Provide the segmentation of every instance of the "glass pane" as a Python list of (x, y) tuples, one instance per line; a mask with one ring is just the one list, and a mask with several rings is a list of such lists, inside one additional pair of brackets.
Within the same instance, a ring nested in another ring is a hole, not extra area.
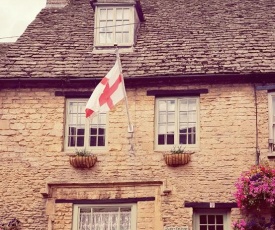
[(113, 41), (113, 33), (106, 33), (107, 38), (106, 36), (106, 42), (108, 43), (112, 43)]
[(173, 112), (169, 112), (168, 115), (168, 122), (175, 122), (175, 113)]
[(175, 100), (169, 100), (168, 102), (167, 100), (168, 110), (169, 111), (175, 111)]
[(161, 100), (161, 102), (160, 100), (158, 104), (159, 106), (159, 111), (166, 111), (167, 110), (166, 103), (167, 105), (166, 101)]
[(187, 136), (185, 133), (184, 135), (180, 135), (179, 138), (180, 144), (187, 144)]
[(98, 139), (98, 146), (105, 146), (105, 137), (103, 136), (99, 136)]
[(186, 135), (187, 131), (187, 123), (183, 123), (179, 125), (181, 126), (180, 127), (179, 132), (181, 133), (185, 133)]
[(174, 144), (174, 135), (172, 134), (168, 134), (167, 137), (167, 144)]
[(188, 114), (188, 121), (191, 122), (196, 122), (196, 112), (194, 111), (190, 112)]
[(96, 143), (96, 136), (91, 136), (90, 139), (90, 146), (97, 146)]
[(76, 133), (76, 128), (74, 127), (69, 127), (69, 135), (75, 135)]
[(208, 215), (208, 224), (215, 224), (215, 215)]
[(223, 226), (218, 226), (217, 225), (216, 230), (224, 230)]
[(165, 135), (158, 135), (158, 144), (160, 145), (164, 145), (165, 143), (164, 139), (165, 141)]
[(104, 20), (102, 19), (106, 20), (107, 18), (107, 13), (106, 9), (100, 9), (100, 20)]
[(122, 32), (123, 30), (123, 28), (122, 23), (123, 25), (122, 21), (118, 20), (116, 22), (116, 32)]
[(99, 27), (99, 32), (103, 32), (101, 33), (106, 32), (107, 28), (106, 27), (106, 22), (104, 21), (100, 21), (99, 25), (100, 29)]
[(116, 33), (116, 42), (118, 43), (122, 43), (122, 33)]
[(106, 43), (106, 34), (104, 33), (99, 33), (99, 43)]
[(208, 228), (208, 230), (215, 230), (215, 225), (209, 225)]
[(84, 136), (78, 136), (77, 139), (77, 146), (79, 147), (83, 147), (84, 145)]
[(166, 126), (164, 125), (159, 125), (158, 133), (161, 134), (166, 134)]
[(97, 128), (95, 127), (91, 128), (90, 129), (90, 134), (93, 135), (97, 135)]
[(192, 110), (196, 110), (196, 99), (189, 99), (188, 102), (189, 106), (188, 107), (189, 111)]
[(98, 132), (99, 135), (104, 135), (105, 133), (105, 128), (103, 127), (99, 127)]
[[(128, 21), (124, 21), (123, 25), (124, 24), (125, 24), (122, 29), (124, 32), (129, 32), (130, 31), (129, 22)], [(125, 33), (124, 34), (125, 36)]]
[(113, 21), (107, 21), (106, 30), (106, 32), (113, 32), (114, 28), (113, 27)]
[(179, 122), (187, 122), (188, 120), (187, 112), (180, 112)]
[(99, 114), (98, 124), (106, 124), (106, 114)]
[(204, 225), (200, 226), (200, 230), (207, 230), (207, 226), (202, 226)]
[(166, 123), (167, 122), (167, 118), (166, 113), (160, 112), (159, 115), (159, 123)]
[(216, 223), (219, 224), (223, 224), (223, 215), (216, 215)]
[(200, 224), (207, 224), (207, 222), (206, 215), (200, 215)]
[(107, 19), (109, 20), (113, 20), (113, 9), (108, 9), (107, 12)]
[(183, 100), (180, 100), (179, 104), (180, 102), (180, 111), (188, 111), (187, 102), (187, 100), (185, 99), (181, 99)]
[(195, 144), (196, 142), (195, 134), (189, 134), (188, 137), (188, 144)]
[(127, 32), (126, 34), (124, 31), (123, 36), (123, 41), (124, 43), (128, 43), (129, 41), (129, 33)]
[(69, 136), (68, 145), (70, 147), (75, 146), (76, 142), (76, 136)]
[(122, 20), (123, 18), (123, 9), (121, 8), (117, 8), (116, 13), (116, 19), (118, 20)]
[(175, 128), (174, 124), (169, 124), (167, 128), (167, 133), (174, 133), (175, 129)]
[(83, 127), (82, 129), (78, 129), (77, 132), (78, 135), (84, 135), (85, 129)]
[(131, 9), (127, 8), (125, 10), (124, 8), (123, 15), (123, 19), (125, 20), (129, 20), (130, 18), (130, 10)]

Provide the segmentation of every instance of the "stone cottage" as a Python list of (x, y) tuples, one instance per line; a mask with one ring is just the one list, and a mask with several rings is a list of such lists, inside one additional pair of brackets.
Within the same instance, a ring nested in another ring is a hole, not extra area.
[[(241, 216), (233, 195), (235, 189), (234, 184), (241, 173), (252, 165), (266, 160), (274, 167), (275, 61), (275, 2), (271, 0), (254, 1), (248, 0), (177, 0), (171, 1), (153, 0), (48, 0), (47, 5), (18, 40), (1, 51), (0, 74), (0, 220), (4, 222), (16, 217), (21, 223), (21, 230), (89, 230), (93, 229), (138, 230), (230, 230), (232, 222)], [(85, 105), (95, 87), (113, 66), (116, 60), (115, 47), (119, 50), (127, 97), (129, 117), (133, 126), (133, 132), (128, 132), (127, 108), (123, 99), (108, 113), (99, 113), (92, 121), (85, 118)], [(98, 160), (88, 168), (73, 167), (70, 163), (75, 152), (92, 151)], [(183, 164), (176, 167), (167, 165), (163, 155), (180, 149), (193, 154), (183, 155)]]

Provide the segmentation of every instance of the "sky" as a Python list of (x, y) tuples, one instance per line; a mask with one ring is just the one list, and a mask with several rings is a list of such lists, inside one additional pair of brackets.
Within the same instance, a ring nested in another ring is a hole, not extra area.
[(7, 42), (15, 42), (18, 38), (22, 34), (30, 23), (34, 20), (36, 16), (46, 4), (46, 0), (0, 0), (0, 43)]

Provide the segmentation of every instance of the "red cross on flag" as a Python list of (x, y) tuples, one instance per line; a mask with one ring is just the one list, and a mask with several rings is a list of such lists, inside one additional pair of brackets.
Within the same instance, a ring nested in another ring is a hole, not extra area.
[(95, 116), (97, 113), (102, 112), (106, 112), (112, 109), (114, 106), (116, 104), (125, 97), (125, 91), (122, 73), (121, 74), (120, 60), (118, 57), (115, 64), (112, 68), (96, 87), (86, 105), (86, 118)]

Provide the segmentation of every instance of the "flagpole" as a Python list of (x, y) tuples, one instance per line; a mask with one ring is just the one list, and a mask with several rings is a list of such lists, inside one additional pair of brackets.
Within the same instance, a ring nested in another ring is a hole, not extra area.
[(134, 132), (132, 123), (131, 122), (129, 113), (128, 100), (125, 87), (124, 79), (122, 71), (121, 61), (120, 60), (120, 56), (118, 50), (117, 44), (114, 44), (115, 48), (115, 52), (117, 60), (119, 61), (118, 64), (119, 62), (119, 67), (122, 78), (123, 92), (125, 97), (125, 101), (126, 109), (128, 120), (128, 131), (129, 133), (133, 133)]

